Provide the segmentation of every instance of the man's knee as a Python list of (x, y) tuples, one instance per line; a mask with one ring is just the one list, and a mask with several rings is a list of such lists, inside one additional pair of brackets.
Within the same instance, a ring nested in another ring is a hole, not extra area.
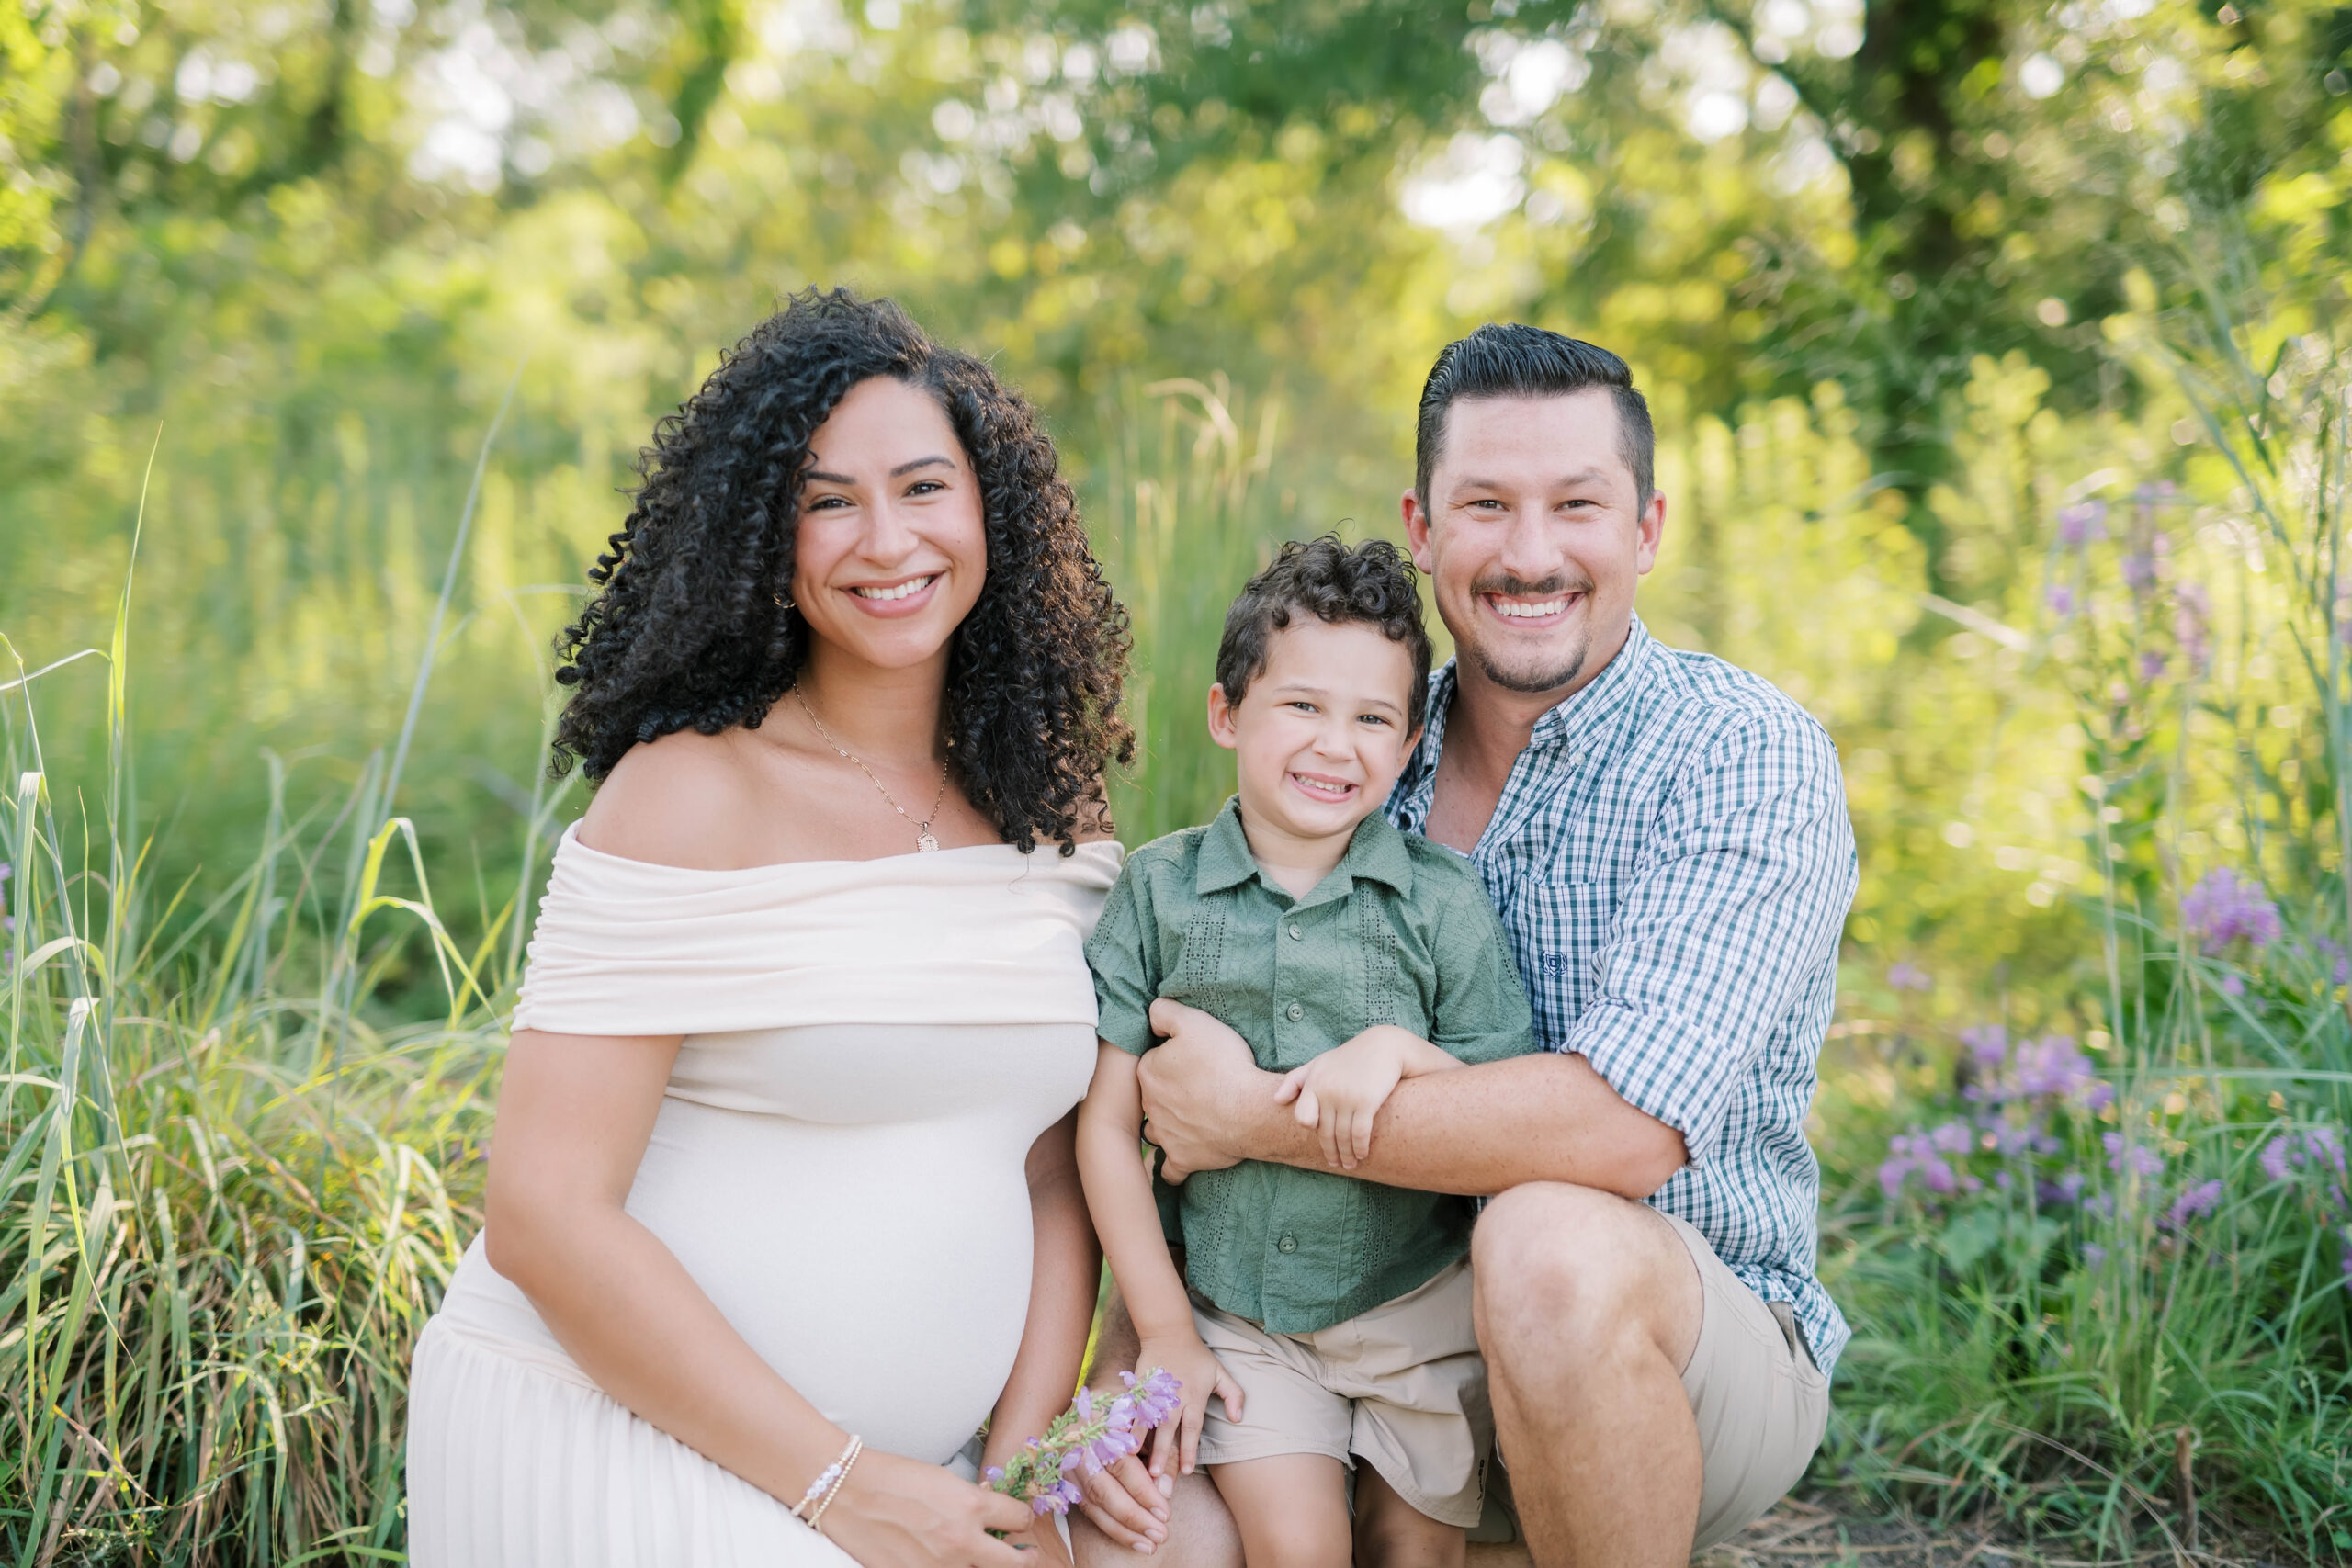
[(1658, 1338), (1660, 1308), (1674, 1291), (1676, 1271), (1690, 1274), (1689, 1261), (1672, 1228), (1645, 1207), (1607, 1191), (1565, 1183), (1530, 1183), (1510, 1190), (1487, 1204), (1474, 1231), (1472, 1254), (1477, 1336), (1491, 1359), (1537, 1344), (1593, 1346), (1622, 1334)]
[(1205, 1472), (1178, 1477), (1171, 1501), (1168, 1540), (1148, 1555), (1115, 1544), (1076, 1510), (1069, 1516), (1070, 1538), (1076, 1568), (1132, 1568), (1148, 1563), (1153, 1568), (1244, 1568), (1241, 1540), (1230, 1513)]

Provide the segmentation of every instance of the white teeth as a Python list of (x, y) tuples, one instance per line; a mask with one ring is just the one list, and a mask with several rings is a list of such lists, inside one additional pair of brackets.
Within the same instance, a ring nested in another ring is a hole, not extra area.
[(893, 601), (905, 598), (929, 586), (935, 579), (936, 573), (915, 579), (892, 588), (884, 589), (856, 588), (851, 591), (861, 597), (873, 601)]
[(1309, 778), (1303, 775), (1293, 774), (1294, 779), (1303, 787), (1314, 793), (1324, 794), (1339, 798), (1352, 793), (1353, 785), (1343, 784), (1333, 784)]
[(1561, 612), (1566, 608), (1567, 601), (1564, 599), (1538, 604), (1521, 604), (1498, 599), (1491, 601), (1498, 614), (1508, 618), (1538, 618)]

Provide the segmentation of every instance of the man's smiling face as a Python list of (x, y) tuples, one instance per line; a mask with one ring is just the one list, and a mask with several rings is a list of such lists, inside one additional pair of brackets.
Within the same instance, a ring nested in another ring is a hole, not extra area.
[(1516, 693), (1567, 694), (1591, 677), (1622, 646), (1630, 629), (1636, 581), (1654, 566), (1663, 526), (1665, 501), (1653, 493), (1645, 505), (1621, 447), (1619, 416), (1611, 390), (1595, 386), (1565, 395), (1464, 399), (1450, 407), (1427, 498), (1407, 491), (1403, 513), (1415, 563), (1430, 580), (1435, 604), (1464, 661), (1493, 684)]

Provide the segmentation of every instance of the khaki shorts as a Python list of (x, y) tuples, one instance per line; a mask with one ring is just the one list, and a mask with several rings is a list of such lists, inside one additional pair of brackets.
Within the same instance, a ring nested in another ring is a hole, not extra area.
[(1484, 1469), (1494, 1432), (1484, 1363), (1477, 1350), (1471, 1313), (1471, 1275), (1465, 1259), (1406, 1294), (1333, 1326), (1305, 1335), (1277, 1334), (1193, 1297), (1197, 1332), (1244, 1392), (1244, 1421), (1229, 1420), (1220, 1401), (1211, 1404), (1200, 1436), (1199, 1459), (1209, 1466), (1303, 1452), (1326, 1455), (1351, 1467), (1363, 1459), (1412, 1507), (1441, 1522), (1467, 1528), (1481, 1519)]
[[(1785, 1303), (1765, 1302), (1731, 1272), (1700, 1232), (1678, 1216), (1660, 1213), (1681, 1238), (1692, 1260), (1702, 1290), (1702, 1316), (1698, 1341), (1680, 1379), (1696, 1421), (1702, 1456), (1702, 1483), (1694, 1554), (1727, 1540), (1763, 1515), (1802, 1478), (1825, 1433), (1828, 1405), (1827, 1381), (1813, 1363), (1792, 1314)], [(1520, 1538), (1506, 1474), (1496, 1475), (1485, 1517), (1472, 1540), (1507, 1541)]]

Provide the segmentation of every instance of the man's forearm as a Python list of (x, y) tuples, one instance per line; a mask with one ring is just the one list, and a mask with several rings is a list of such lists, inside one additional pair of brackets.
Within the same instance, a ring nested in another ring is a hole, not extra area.
[[(1641, 1200), (1652, 1193), (1688, 1161), (1681, 1134), (1622, 1100), (1581, 1056), (1544, 1053), (1406, 1079), (1377, 1113), (1371, 1156), (1349, 1173), (1361, 1179), (1424, 1190), (1487, 1196), (1529, 1181), (1568, 1181)], [(1250, 1157), (1317, 1170), (1329, 1168), (1314, 1130), (1300, 1126), (1288, 1109), (1273, 1103), (1271, 1092), (1248, 1098), (1250, 1124), (1235, 1129), (1235, 1143)]]

